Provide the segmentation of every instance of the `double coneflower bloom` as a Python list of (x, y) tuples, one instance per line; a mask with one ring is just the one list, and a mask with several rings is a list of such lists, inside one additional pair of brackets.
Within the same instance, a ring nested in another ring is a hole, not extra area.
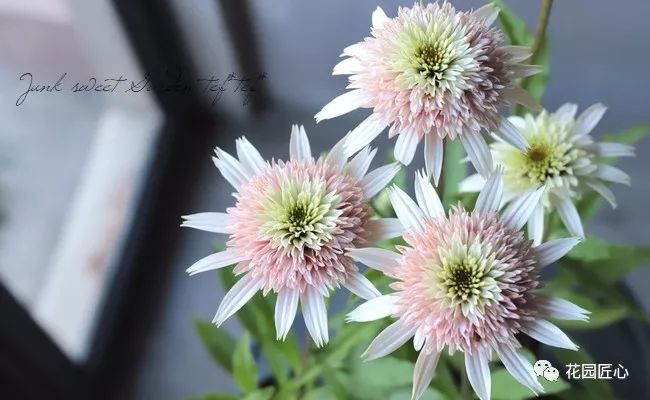
[(365, 148), (350, 160), (344, 155), (341, 141), (326, 156), (314, 159), (304, 127), (294, 126), (290, 135), (290, 161), (265, 161), (253, 145), (243, 137), (237, 140), (237, 159), (217, 147), (213, 161), (224, 177), (235, 189), (236, 205), (225, 212), (208, 212), (185, 216), (183, 226), (229, 235), (226, 250), (208, 256), (198, 261), (187, 270), (190, 275), (236, 264), (233, 272), (241, 277), (223, 299), (213, 320), (218, 326), (238, 310), (258, 291), (277, 293), (275, 320), (278, 339), (283, 339), (291, 327), (300, 301), (305, 322), (314, 341), (319, 347), (328, 342), (328, 319), (325, 307), (325, 299), (333, 289), (342, 285), (361, 298), (368, 299), (381, 295), (372, 283), (360, 273), (348, 251), (369, 242), (398, 236), (402, 226), (394, 219), (373, 219), (368, 201), (389, 183), (399, 168), (395, 163), (367, 172), (376, 151)]
[(482, 175), (487, 176), (492, 170), (492, 158), (483, 134), (493, 132), (517, 146), (522, 146), (522, 139), (499, 114), (499, 108), (516, 103), (536, 107), (536, 101), (515, 83), (518, 79), (541, 71), (537, 66), (522, 64), (530, 55), (528, 48), (517, 46), (502, 46), (503, 38), (501, 32), (491, 27), (499, 11), (489, 4), (473, 12), (457, 12), (450, 3), (424, 5), (416, 4), (411, 8), (400, 8), (397, 17), (389, 19), (380, 7), (373, 13), (371, 36), (344, 49), (342, 56), (346, 58), (334, 67), (333, 74), (349, 74), (349, 91), (331, 101), (316, 116), (317, 121), (336, 117), (359, 108), (372, 108), (372, 114), (350, 133), (345, 142), (345, 149), (352, 153), (368, 144), (389, 126), (389, 137), (397, 137), (394, 151), (396, 159), (406, 165), (410, 164), (420, 141), (424, 140), (424, 156), (427, 173), (432, 174), (436, 182), (440, 174), (443, 156), (443, 140), (460, 138), (472, 163)]

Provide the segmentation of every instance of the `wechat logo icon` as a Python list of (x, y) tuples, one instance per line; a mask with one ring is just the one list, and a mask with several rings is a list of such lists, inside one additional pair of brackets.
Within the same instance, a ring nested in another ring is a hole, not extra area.
[(542, 376), (547, 380), (553, 382), (558, 380), (559, 376), (559, 371), (551, 365), (550, 361), (544, 360), (539, 360), (534, 363), (533, 369), (537, 377), (538, 376)]

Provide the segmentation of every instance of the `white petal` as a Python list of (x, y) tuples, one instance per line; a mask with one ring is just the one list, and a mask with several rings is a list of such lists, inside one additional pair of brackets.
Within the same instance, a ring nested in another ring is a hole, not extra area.
[(292, 127), (290, 139), (290, 159), (297, 161), (308, 161), (312, 159), (310, 144), (304, 128), (303, 126), (293, 125)]
[(484, 177), (479, 174), (472, 174), (459, 183), (459, 192), (463, 193), (467, 193), (478, 192), (484, 187), (486, 180)]
[(363, 303), (347, 314), (346, 319), (349, 322), (353, 321), (356, 322), (365, 322), (374, 321), (391, 315), (395, 310), (397, 297), (394, 295), (386, 295), (374, 298)]
[(343, 60), (336, 64), (333, 70), (332, 75), (346, 75), (355, 74), (361, 71), (361, 65), (358, 59), (354, 57), (350, 57)]
[(538, 246), (543, 241), (544, 225), (545, 211), (543, 202), (539, 202), (535, 207), (528, 221), (527, 225), (529, 238), (533, 240), (533, 245)]
[(528, 147), (528, 142), (519, 129), (512, 124), (508, 119), (502, 118), (501, 124), (499, 128), (495, 133), (498, 137), (508, 143), (522, 151), (526, 151)]
[(475, 349), (474, 354), (465, 353), (465, 365), (468, 378), (470, 383), (480, 400), (489, 400), (491, 391), (491, 378), (488, 360), (485, 349)]
[(237, 190), (242, 184), (248, 180), (248, 174), (239, 161), (226, 152), (218, 148), (215, 149), (216, 157), (212, 158), (215, 165), (219, 170), (224, 178)]
[(275, 307), (275, 323), (277, 336), (276, 340), (284, 340), (286, 337), (291, 327), (296, 314), (299, 296), (299, 289), (286, 289), (278, 292), (278, 295)]
[(542, 109), (541, 105), (537, 101), (529, 92), (517, 86), (504, 88), (502, 91), (503, 96), (513, 102), (527, 107), (533, 111), (539, 111)]
[(394, 238), (400, 236), (404, 230), (404, 228), (398, 218), (384, 218), (380, 219), (367, 221), (366, 229), (369, 233), (369, 241), (377, 241)]
[(599, 142), (594, 144), (596, 155), (603, 157), (626, 157), (635, 155), (635, 151), (634, 146), (629, 145), (620, 143), (606, 142)]
[(396, 214), (403, 226), (407, 229), (414, 227), (420, 228), (424, 218), (424, 215), (422, 211), (412, 199), (403, 191), (398, 186), (389, 187), (389, 198)]
[(330, 150), (325, 158), (325, 162), (331, 166), (334, 170), (339, 172), (342, 171), (346, 164), (348, 158), (344, 151), (343, 144), (347, 136), (347, 135), (336, 143)]
[(359, 153), (358, 152), (349, 163), (348, 166), (348, 173), (359, 180), (362, 180), (366, 173), (370, 165), (376, 154), (377, 149), (370, 150), (368, 147), (364, 147)]
[(532, 52), (530, 48), (526, 46), (515, 46), (509, 45), (511, 46), (505, 46), (501, 48), (506, 51), (509, 56), (509, 61), (512, 63), (516, 63), (524, 61), (530, 58), (532, 54)]
[(499, 357), (506, 368), (513, 377), (519, 382), (525, 386), (529, 387), (536, 395), (544, 390), (537, 380), (534, 374), (533, 367), (527, 360), (512, 347), (504, 344), (495, 348)]
[(441, 173), (444, 156), (444, 148), (443, 139), (437, 134), (430, 133), (425, 135), (424, 142), (424, 152), (425, 168), (428, 175), (433, 175), (435, 184), (438, 185)]
[(524, 193), (509, 204), (502, 214), (502, 217), (505, 223), (513, 225), (517, 230), (521, 229), (528, 220), (535, 208), (541, 201), (541, 197), (545, 187), (539, 187), (541, 188), (532, 189)]
[(584, 237), (584, 232), (581, 220), (577, 210), (570, 197), (565, 197), (563, 198), (557, 198), (554, 202), (555, 207), (563, 223), (569, 232), (571, 234), (577, 236)]
[(520, 64), (510, 65), (511, 72), (510, 77), (512, 79), (518, 79), (530, 76), (541, 72), (545, 69), (541, 66), (533, 65)]
[(184, 220), (181, 225), (183, 227), (188, 227), (205, 231), (217, 233), (231, 233), (232, 221), (231, 217), (228, 213), (214, 212), (205, 212), (203, 213), (199, 213), (183, 216), (182, 217)]
[(630, 176), (618, 168), (608, 165), (599, 165), (594, 175), (599, 178), (606, 181), (628, 185), (632, 184)]
[(367, 361), (382, 357), (392, 352), (401, 346), (413, 337), (416, 327), (407, 325), (400, 319), (399, 319), (379, 333), (377, 337), (372, 341), (366, 350), (361, 356), (364, 361)]
[(394, 153), (396, 159), (400, 162), (405, 165), (409, 165), (413, 159), (416, 150), (419, 142), (419, 138), (417, 134), (411, 131), (398, 134), (397, 139), (395, 144)]
[(440, 353), (436, 351), (430, 352), (425, 352), (423, 351), (419, 353), (414, 369), (413, 379), (412, 400), (416, 400), (419, 399), (429, 386), (435, 372), (439, 358)]
[(378, 28), (382, 26), (385, 22), (389, 20), (382, 8), (378, 6), (372, 15), (372, 27), (374, 28)]
[(577, 237), (573, 237), (569, 238), (565, 238), (555, 239), (544, 243), (534, 248), (540, 267), (544, 267), (549, 265), (558, 260), (568, 253), (571, 249), (581, 241), (581, 238)]
[(578, 346), (570, 340), (568, 336), (563, 331), (553, 324), (544, 320), (533, 320), (522, 325), (520, 329), (530, 337), (540, 342), (551, 346), (573, 350), (578, 350)]
[(268, 165), (262, 157), (259, 152), (244, 136), (236, 140), (237, 155), (242, 165), (251, 175), (256, 174), (268, 166)]
[(367, 266), (380, 271), (387, 271), (395, 267), (398, 263), (400, 255), (392, 251), (380, 248), (367, 247), (369, 248), (361, 248), (349, 249), (346, 254), (354, 260), (362, 263)]
[(558, 298), (548, 298), (539, 296), (538, 301), (540, 312), (549, 318), (561, 320), (575, 320), (588, 321), (590, 312), (587, 310), (566, 300)]
[(237, 253), (237, 252), (232, 249), (227, 249), (227, 250), (215, 253), (201, 259), (189, 267), (186, 271), (189, 275), (193, 275), (207, 271), (221, 268), (238, 263), (246, 259), (246, 257)]
[(468, 134), (460, 135), (461, 141), (467, 153), (470, 160), (479, 174), (486, 177), (493, 171), (493, 164), (490, 150), (482, 134), (474, 133)]
[(422, 326), (420, 326), (415, 332), (413, 340), (414, 349), (419, 352), (423, 347), (426, 341), (426, 336), (423, 329), (422, 330)]
[(604, 114), (607, 108), (601, 103), (596, 103), (588, 108), (578, 117), (574, 131), (576, 135), (585, 135), (590, 133), (600, 120)]
[(368, 117), (349, 133), (344, 144), (344, 150), (348, 156), (353, 154), (367, 145), (379, 135), (388, 125), (388, 124), (381, 120), (378, 115), (373, 113)]
[(573, 120), (577, 111), (577, 105), (572, 103), (566, 103), (558, 108), (554, 114), (556, 118), (563, 123), (567, 123)]
[(340, 57), (350, 57), (357, 56), (363, 49), (364, 42), (358, 42), (344, 48)]
[(616, 208), (617, 205), (614, 193), (604, 184), (600, 182), (596, 181), (586, 181), (586, 184), (590, 187), (607, 201), (609, 202), (612, 208)]
[(361, 184), (364, 190), (364, 198), (369, 199), (373, 197), (388, 185), (400, 168), (399, 163), (393, 163), (378, 168), (370, 172), (362, 179)]
[(315, 116), (316, 121), (319, 122), (326, 119), (334, 118), (352, 111), (358, 108), (363, 107), (367, 99), (366, 95), (361, 89), (356, 89), (345, 93), (335, 98), (331, 102), (324, 106), (322, 110), (318, 113)]
[(497, 168), (491, 175), (480, 192), (476, 201), (475, 210), (486, 213), (498, 211), (502, 202), (503, 194), (503, 185), (502, 172), (501, 168)]
[(473, 16), (483, 21), (485, 26), (490, 26), (495, 21), (498, 16), (500, 9), (491, 4), (486, 4), (473, 12)]
[(321, 347), (329, 341), (328, 326), (328, 321), (324, 298), (322, 294), (314, 287), (308, 286), (300, 297), (303, 316), (307, 328), (317, 347)]
[(419, 206), (425, 214), (432, 218), (445, 217), (445, 211), (440, 199), (436, 191), (429, 181), (429, 179), (424, 172), (417, 172), (415, 178), (415, 191), (417, 202)]
[(260, 281), (252, 277), (249, 272), (236, 282), (224, 297), (212, 322), (219, 326), (228, 318), (241, 308), (261, 287)]
[(343, 284), (347, 289), (359, 297), (367, 300), (375, 298), (381, 296), (381, 294), (377, 289), (364, 275), (359, 272), (354, 272), (349, 275), (347, 279)]

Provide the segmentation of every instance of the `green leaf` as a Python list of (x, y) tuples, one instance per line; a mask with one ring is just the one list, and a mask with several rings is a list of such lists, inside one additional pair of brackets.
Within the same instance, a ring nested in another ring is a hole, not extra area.
[(509, 41), (513, 45), (519, 45), (530, 46), (533, 41), (533, 37), (525, 22), (515, 15), (505, 4), (502, 0), (493, 0), (492, 3), (500, 9), (499, 15), (499, 19), (502, 29)]
[(267, 387), (269, 388), (259, 389), (261, 390), (256, 390), (246, 395), (242, 400), (270, 400), (272, 397), (275, 391), (275, 389), (271, 387)]
[[(418, 400), (443, 400), (448, 399), (443, 394), (435, 390), (436, 389), (428, 388), (422, 395)], [(392, 393), (388, 396), (388, 400), (411, 400), (411, 389), (402, 389)]]
[(596, 275), (601, 280), (606, 283), (613, 283), (622, 279), (635, 269), (641, 266), (646, 266), (650, 265), (650, 246), (635, 246), (611, 244), (601, 239), (589, 235), (585, 240), (575, 247), (572, 251), (567, 254), (567, 259), (577, 260), (581, 261), (583, 268)]
[(214, 359), (226, 370), (232, 374), (232, 356), (235, 345), (235, 341), (227, 331), (218, 328), (212, 324), (202, 320), (195, 320), (195, 328), (202, 341)]
[(235, 347), (232, 360), (233, 372), (233, 378), (245, 393), (249, 393), (253, 391), (257, 388), (257, 366), (253, 356), (250, 350), (250, 336), (248, 332), (245, 332)]
[(614, 142), (632, 145), (636, 143), (645, 137), (650, 133), (650, 124), (647, 123), (634, 126), (623, 131), (618, 133), (610, 134), (603, 135), (601, 139), (608, 142)]
[(212, 394), (208, 394), (192, 397), (188, 399), (190, 400), (239, 400), (239, 397), (235, 395), (229, 394), (221, 394), (216, 393)]
[(320, 387), (310, 391), (304, 395), (303, 400), (337, 400), (337, 397), (334, 396), (331, 391), (329, 387)]
[(461, 161), (465, 156), (465, 151), (459, 139), (452, 141), (445, 141), (444, 150), (443, 168), (441, 180), (441, 185), (443, 188), (443, 194), (442, 198), (444, 206), (447, 207), (454, 201), (459, 192), (459, 184), (467, 175), (467, 168), (466, 163)]
[(386, 357), (364, 363), (361, 367), (354, 371), (353, 380), (358, 383), (362, 383), (365, 386), (371, 386), (377, 388), (393, 388), (403, 386), (407, 386), (412, 383), (413, 365), (411, 362), (390, 357)]
[[(522, 385), (514, 379), (510, 373), (504, 368), (500, 368), (491, 373), (492, 383), (492, 398), (495, 400), (519, 400), (533, 398), (537, 396), (528, 388)], [(557, 381), (551, 382), (540, 376), (539, 381), (545, 389), (544, 395), (552, 395), (564, 391), (571, 386), (560, 377)]]

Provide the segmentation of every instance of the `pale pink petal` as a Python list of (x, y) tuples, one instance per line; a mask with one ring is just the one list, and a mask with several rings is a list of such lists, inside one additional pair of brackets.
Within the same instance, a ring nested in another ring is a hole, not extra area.
[(349, 133), (344, 144), (344, 149), (346, 154), (350, 155), (355, 153), (370, 143), (389, 125), (381, 119), (378, 115), (373, 113), (368, 117)]
[(236, 140), (237, 155), (243, 167), (249, 172), (249, 176), (256, 174), (268, 166), (268, 165), (264, 160), (257, 149), (243, 136)]
[(367, 101), (367, 96), (361, 89), (357, 89), (345, 93), (339, 96), (323, 107), (321, 111), (315, 115), (316, 122), (320, 122), (324, 120), (334, 118), (342, 115), (364, 106)]
[(480, 175), (487, 176), (493, 171), (493, 164), (491, 152), (483, 136), (478, 133), (460, 135), (461, 141), (467, 153), (470, 160)]
[(369, 199), (373, 197), (386, 187), (397, 173), (401, 167), (398, 163), (393, 163), (378, 168), (370, 172), (362, 179), (361, 184), (364, 190), (364, 198)]
[(275, 308), (275, 323), (277, 336), (276, 337), (277, 340), (284, 340), (286, 337), (294, 321), (297, 309), (299, 296), (299, 289), (286, 289), (279, 292), (278, 295)]
[(230, 215), (226, 213), (214, 212), (206, 212), (202, 213), (198, 213), (184, 216), (181, 216), (184, 220), (181, 225), (183, 227), (188, 227), (205, 231), (217, 233), (231, 233), (232, 229), (232, 219)]
[(398, 186), (394, 186), (389, 189), (389, 197), (395, 212), (404, 227), (408, 229), (415, 227), (421, 227), (424, 219), (424, 215), (422, 211), (412, 199), (403, 191)]
[(364, 147), (361, 151), (357, 153), (349, 163), (347, 172), (358, 180), (362, 180), (366, 173), (373, 159), (376, 154), (377, 150), (375, 149), (370, 150), (368, 147)]
[(369, 241), (377, 241), (394, 238), (400, 236), (404, 230), (404, 229), (398, 218), (384, 218), (380, 219), (367, 221), (366, 228), (370, 232)]
[(570, 197), (557, 198), (553, 203), (557, 212), (568, 231), (573, 235), (581, 237), (584, 237), (584, 232), (581, 220), (578, 212)]
[(398, 299), (392, 295), (384, 295), (369, 300), (363, 303), (347, 314), (346, 319), (349, 322), (366, 322), (381, 319), (391, 315), (395, 309), (395, 301)]
[(212, 322), (219, 326), (228, 318), (241, 308), (261, 287), (259, 280), (252, 278), (251, 274), (246, 274), (236, 282), (224, 297)]
[(534, 248), (540, 267), (544, 267), (549, 265), (563, 257), (565, 255), (582, 240), (580, 237), (573, 237), (569, 238), (565, 238), (555, 239), (544, 243)]
[(372, 15), (372, 27), (376, 29), (377, 28), (381, 27), (383, 24), (389, 20), (382, 8), (378, 6), (375, 10)]
[(419, 136), (414, 132), (405, 132), (398, 135), (395, 145), (394, 152), (395, 158), (400, 162), (405, 165), (409, 165), (413, 159), (416, 150), (419, 142)]
[(390, 325), (381, 332), (378, 335), (370, 344), (363, 354), (361, 356), (364, 361), (368, 361), (379, 358), (391, 353), (401, 346), (413, 337), (416, 327), (406, 324), (400, 319)]
[(502, 216), (503, 220), (517, 229), (521, 229), (525, 224), (541, 199), (544, 190), (544, 186), (539, 188), (531, 189), (520, 196), (510, 203), (507, 208), (503, 211)]
[(429, 179), (425, 173), (421, 171), (416, 173), (415, 182), (415, 190), (417, 202), (422, 211), (431, 218), (445, 217), (445, 211), (441, 201), (436, 191), (429, 181)]
[(485, 349), (476, 349), (472, 354), (465, 352), (465, 366), (469, 382), (476, 393), (481, 400), (489, 400), (491, 391), (491, 378), (488, 360)]
[(514, 348), (507, 344), (505, 344), (496, 347), (497, 354), (508, 371), (515, 379), (523, 385), (531, 389), (535, 395), (545, 392), (543, 388), (535, 376), (531, 363), (527, 361), (525, 357), (518, 353)]
[(300, 295), (303, 316), (307, 328), (316, 346), (321, 347), (328, 343), (329, 339), (328, 328), (328, 321), (324, 298), (317, 288), (307, 287), (304, 292)]
[(415, 364), (413, 378), (412, 400), (416, 400), (419, 399), (429, 386), (432, 379), (438, 363), (440, 353), (435, 351), (427, 352), (421, 351), (419, 354)]
[(578, 346), (570, 340), (570, 338), (555, 325), (545, 320), (535, 319), (522, 325), (521, 331), (539, 342), (552, 346), (572, 350), (578, 350)]
[(490, 176), (478, 196), (475, 207), (476, 211), (488, 213), (492, 212), (496, 212), (499, 210), (503, 196), (503, 188), (502, 169), (497, 168)]
[(538, 246), (543, 241), (545, 211), (543, 202), (539, 202), (535, 207), (528, 221), (527, 225), (529, 238), (533, 240), (533, 245)]
[(424, 136), (424, 150), (425, 168), (428, 175), (432, 175), (436, 185), (438, 185), (442, 169), (444, 154), (444, 148), (443, 139), (438, 135), (430, 133)]
[(308, 161), (312, 159), (310, 144), (307, 136), (303, 126), (293, 125), (292, 127), (290, 141), (290, 159), (297, 161)]
[(377, 289), (364, 275), (359, 272), (355, 272), (350, 274), (347, 280), (342, 283), (346, 288), (359, 297), (367, 300), (381, 296), (381, 293)]
[(229, 248), (227, 250), (215, 253), (201, 259), (189, 267), (186, 271), (189, 275), (194, 275), (202, 272), (222, 268), (242, 261), (246, 259), (246, 256), (240, 254), (234, 250)]
[(502, 118), (501, 124), (499, 129), (494, 132), (496, 136), (515, 147), (522, 151), (526, 151), (529, 145), (526, 139), (517, 127), (515, 127), (507, 118)]
[(587, 310), (566, 300), (559, 298), (549, 298), (540, 296), (538, 300), (538, 306), (541, 313), (546, 316), (552, 319), (565, 320), (573, 320), (588, 321), (590, 312)]
[(372, 248), (360, 248), (350, 249), (347, 251), (347, 255), (356, 261), (360, 262), (369, 267), (375, 269), (382, 271), (387, 271), (394, 267), (398, 262), (400, 255), (392, 251), (380, 248)]

